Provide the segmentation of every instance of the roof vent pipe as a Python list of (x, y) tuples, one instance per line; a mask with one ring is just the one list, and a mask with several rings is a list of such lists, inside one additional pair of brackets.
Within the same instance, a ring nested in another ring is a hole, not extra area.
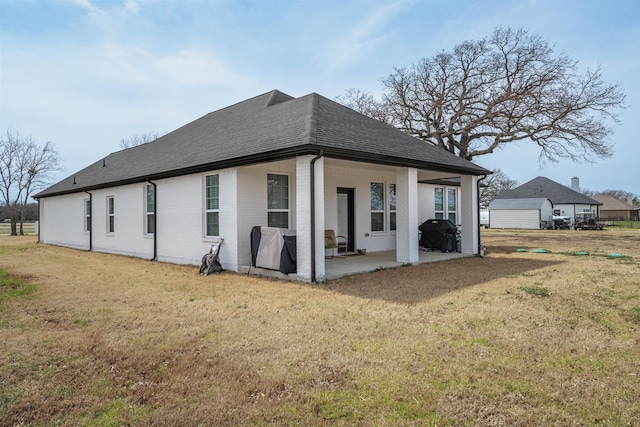
[(106, 165), (106, 161), (103, 157), (102, 163), (102, 167), (105, 167)]

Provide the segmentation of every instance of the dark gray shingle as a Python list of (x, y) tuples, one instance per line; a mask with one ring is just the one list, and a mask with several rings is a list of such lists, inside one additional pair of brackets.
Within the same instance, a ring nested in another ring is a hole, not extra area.
[(603, 204), (570, 188), (544, 177), (536, 177), (530, 181), (514, 189), (508, 190), (501, 190), (496, 199), (511, 199), (534, 198), (548, 198), (554, 204), (582, 204), (599, 205)]
[(378, 121), (374, 120), (315, 93), (298, 98), (274, 90), (208, 114), (149, 143), (115, 152), (39, 193), (36, 197), (44, 197), (180, 175), (292, 157), (303, 154), (317, 154), (321, 149), (326, 156), (394, 165), (443, 170), (458, 173), (484, 174), (488, 171), (451, 153), (418, 140)]

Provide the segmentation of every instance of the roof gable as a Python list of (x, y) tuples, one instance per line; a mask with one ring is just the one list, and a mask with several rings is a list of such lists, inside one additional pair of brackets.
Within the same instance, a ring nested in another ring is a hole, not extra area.
[(599, 205), (603, 204), (595, 200), (547, 178), (539, 176), (524, 184), (514, 189), (501, 191), (496, 198), (501, 199), (543, 198), (548, 198), (554, 204), (580, 204)]
[(275, 90), (210, 113), (151, 142), (113, 153), (37, 194), (37, 198), (164, 178), (242, 165), (289, 158), (304, 154), (317, 154), (322, 151), (325, 156), (399, 166), (407, 166), (470, 174), (483, 174), (489, 171), (442, 149), (423, 142), (379, 121), (370, 118), (315, 93), (296, 98)]

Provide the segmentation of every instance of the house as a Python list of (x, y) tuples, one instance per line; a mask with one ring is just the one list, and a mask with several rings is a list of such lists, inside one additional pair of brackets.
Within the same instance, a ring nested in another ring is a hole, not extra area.
[(547, 228), (549, 219), (553, 214), (553, 206), (549, 199), (545, 198), (500, 199), (496, 198), (489, 203), (489, 222), (491, 227), (496, 228), (519, 229), (534, 229)]
[[(41, 242), (81, 249), (127, 255), (174, 263), (198, 264), (213, 242), (225, 239), (219, 257), (225, 269), (242, 272), (252, 264), (250, 234), (254, 226), (276, 227), (296, 236), (297, 279), (304, 281), (321, 281), (326, 275), (324, 230), (332, 229), (347, 237), (350, 252), (363, 247), (369, 252), (393, 251), (397, 262), (415, 263), (419, 260), (418, 225), (429, 217), (453, 218), (462, 227), (462, 253), (475, 255), (479, 249), (477, 178), (489, 171), (437, 147), (430, 145), (315, 93), (296, 98), (275, 90), (208, 114), (149, 143), (115, 152), (51, 186), (35, 196), (39, 202)], [(442, 179), (456, 179), (457, 185), (437, 182)]]
[(601, 203), (600, 210), (600, 217), (605, 220), (609, 220), (630, 221), (639, 219), (640, 208), (633, 206), (630, 202), (624, 202), (608, 194), (598, 194), (591, 197)]
[[(563, 185), (544, 177), (536, 177), (530, 181), (514, 189), (500, 191), (494, 201), (501, 200), (510, 200), (512, 205), (515, 206), (519, 203), (530, 203), (522, 201), (526, 199), (548, 199), (553, 206), (552, 215), (557, 216), (569, 217), (572, 221), (579, 214), (587, 213), (595, 217), (598, 216), (598, 209), (601, 203), (575, 190), (579, 187), (579, 182), (575, 176), (572, 180), (572, 185), (573, 189)], [(553, 220), (552, 219), (550, 216), (541, 218), (541, 227)], [(493, 214), (490, 209), (491, 227), (495, 227), (492, 216)], [(529, 209), (524, 208), (523, 212)], [(514, 211), (514, 215), (518, 214)]]

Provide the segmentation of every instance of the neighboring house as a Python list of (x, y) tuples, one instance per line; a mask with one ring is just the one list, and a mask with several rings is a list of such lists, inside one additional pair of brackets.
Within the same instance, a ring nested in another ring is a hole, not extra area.
[[(506, 190), (502, 190), (494, 200), (538, 199), (542, 198), (547, 199), (552, 203), (553, 207), (552, 215), (568, 217), (573, 221), (577, 214), (588, 213), (593, 216), (599, 216), (599, 207), (602, 203), (568, 187), (544, 177), (538, 177), (514, 189)], [(572, 185), (577, 186), (578, 184), (577, 178), (573, 178)], [(548, 222), (552, 220), (551, 218), (541, 219)], [(494, 227), (493, 218), (491, 218), (491, 227)]]
[[(37, 194), (41, 222), (39, 238), (41, 242), (94, 251), (122, 254), (174, 263), (197, 264), (213, 243), (224, 237), (220, 258), (225, 270), (242, 271), (251, 264), (250, 233), (254, 226), (280, 227), (296, 235), (297, 278), (304, 281), (322, 280), (325, 276), (324, 229), (340, 230), (347, 236), (351, 250), (365, 247), (369, 252), (394, 251), (397, 262), (415, 263), (419, 260), (418, 225), (430, 217), (452, 217), (462, 227), (462, 253), (475, 254), (479, 251), (478, 201), (477, 177), (490, 172), (445, 150), (426, 143), (314, 93), (296, 99), (275, 90), (206, 115), (152, 142), (113, 153)], [(458, 186), (420, 183), (454, 177)]]
[(624, 220), (622, 221), (638, 220), (640, 208), (636, 207), (629, 203), (621, 201), (613, 196), (606, 194), (599, 194), (592, 197), (592, 198), (603, 204), (599, 208), (601, 218), (605, 220)]
[(553, 206), (549, 199), (545, 198), (527, 198), (517, 199), (495, 199), (490, 202), (489, 207), (489, 223), (492, 228), (527, 229), (534, 229), (547, 228), (549, 219), (553, 214)]

